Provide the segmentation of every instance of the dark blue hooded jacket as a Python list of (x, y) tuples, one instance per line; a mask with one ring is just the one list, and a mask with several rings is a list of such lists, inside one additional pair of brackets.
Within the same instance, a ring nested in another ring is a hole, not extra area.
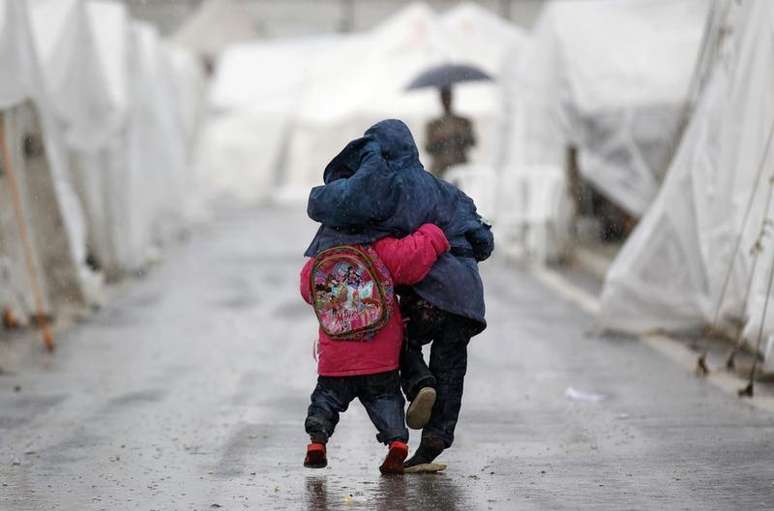
[(339, 244), (369, 243), (386, 236), (404, 237), (425, 223), (433, 223), (443, 229), (453, 250), (441, 256), (425, 279), (413, 288), (419, 295), (440, 309), (472, 319), (485, 327), (485, 308), (482, 283), (476, 262), (488, 258), (494, 247), (493, 237), (490, 229), (476, 212), (474, 202), (456, 187), (426, 172), (419, 160), (417, 148), (408, 127), (400, 120), (384, 120), (369, 128), (363, 137), (350, 142), (328, 165), (324, 172), (324, 185), (313, 188), (308, 201), (308, 216), (322, 224), (305, 255), (311, 257), (326, 249)]

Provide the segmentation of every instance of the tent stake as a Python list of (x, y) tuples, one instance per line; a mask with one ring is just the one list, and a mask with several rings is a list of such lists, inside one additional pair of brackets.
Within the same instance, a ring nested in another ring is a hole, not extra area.
[(0, 150), (8, 178), (14, 207), (17, 225), (24, 249), (25, 260), (36, 305), (36, 323), (40, 326), (44, 346), (50, 352), (55, 349), (54, 339), (50, 329), (46, 315), (42, 291), (40, 287), (35, 267), (32, 248), (26, 223), (23, 213), (23, 208), (18, 180), (12, 165), (9, 150), (6, 141), (4, 119), (0, 116)]

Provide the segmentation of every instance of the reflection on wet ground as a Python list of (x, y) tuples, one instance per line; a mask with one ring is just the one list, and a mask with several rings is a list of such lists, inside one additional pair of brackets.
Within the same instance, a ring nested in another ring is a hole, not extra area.
[[(316, 328), (315, 318), (298, 297), (298, 273), (303, 261), (301, 254), (316, 227), (299, 211), (264, 209), (220, 220), (145, 278), (132, 284), (99, 314), (61, 335), (58, 352), (51, 358), (33, 357), (34, 363), (0, 373), (0, 510), (264, 510), (448, 510), (595, 509), (774, 509), (773, 417), (714, 390), (640, 343), (587, 335), (593, 320), (546, 290), (527, 273), (495, 260), (482, 266), (487, 289), (489, 329), (471, 342), (465, 395), (455, 446), (440, 458), (449, 468), (439, 475), (381, 476), (377, 470), (385, 451), (359, 402), (345, 412), (329, 445), (329, 468), (316, 471), (301, 467), (307, 441), (302, 424), (316, 375), (312, 349)], [(594, 403), (577, 397), (597, 394), (607, 397)], [(413, 431), (409, 447), (416, 448), (419, 436)]]
[(371, 481), (362, 482), (354, 487), (341, 488), (332, 483), (329, 488), (327, 476), (307, 476), (305, 482), (305, 503), (308, 510), (315, 511), (326, 511), (340, 509), (344, 506), (354, 509), (368, 509), (380, 511), (395, 511), (425, 509), (440, 509), (452, 511), (467, 509), (471, 509), (471, 505), (452, 479), (442, 474), (419, 474), (408, 476), (382, 476), (375, 483)]

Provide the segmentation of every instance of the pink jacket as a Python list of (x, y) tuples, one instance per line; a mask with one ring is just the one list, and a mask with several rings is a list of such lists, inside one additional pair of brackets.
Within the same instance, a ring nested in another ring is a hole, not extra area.
[[(363, 342), (332, 340), (320, 329), (319, 334), (318, 373), (323, 376), (346, 376), (374, 374), (398, 369), (404, 329), (398, 304), (395, 300), (388, 324), (370, 340)], [(449, 249), (449, 244), (442, 230), (433, 224), (425, 224), (412, 234), (402, 239), (392, 238), (384, 238), (374, 243), (373, 247), (387, 268), (395, 285), (411, 285), (421, 281), (428, 273), (438, 257)], [(301, 295), (307, 303), (311, 303), (310, 274), (314, 259), (308, 259), (301, 272), (300, 279)]]

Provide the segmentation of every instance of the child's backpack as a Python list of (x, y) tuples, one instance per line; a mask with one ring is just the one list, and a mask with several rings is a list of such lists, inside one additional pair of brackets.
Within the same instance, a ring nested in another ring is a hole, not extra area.
[(342, 245), (320, 252), (313, 263), (310, 278), (312, 303), (322, 330), (330, 338), (340, 340), (367, 340), (389, 322), (394, 296), (393, 284), (389, 272), (371, 246)]

